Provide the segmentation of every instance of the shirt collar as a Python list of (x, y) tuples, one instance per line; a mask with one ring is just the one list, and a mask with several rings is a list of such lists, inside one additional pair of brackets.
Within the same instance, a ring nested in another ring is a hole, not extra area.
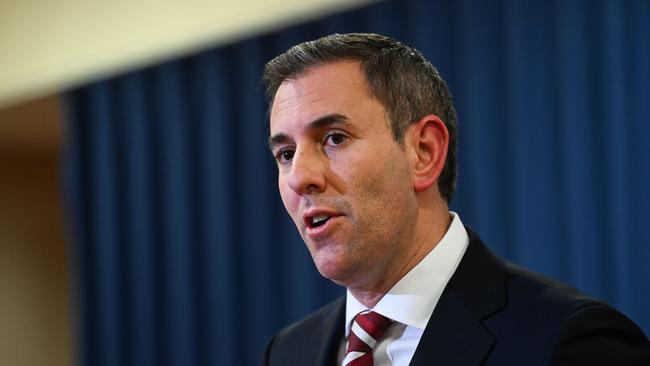
[[(451, 225), (439, 243), (413, 268), (392, 287), (382, 298), (372, 310), (397, 322), (424, 330), (447, 283), (455, 271), (468, 245), (469, 237), (458, 215), (451, 211), (452, 220)], [(353, 318), (361, 311), (369, 310), (354, 297), (348, 289), (346, 299), (346, 337), (348, 336)]]

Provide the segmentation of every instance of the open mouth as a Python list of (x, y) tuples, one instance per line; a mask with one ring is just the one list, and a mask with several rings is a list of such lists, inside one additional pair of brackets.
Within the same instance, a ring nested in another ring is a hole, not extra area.
[(323, 225), (330, 219), (329, 215), (322, 214), (318, 214), (313, 216), (312, 215), (309, 225), (312, 228), (318, 227)]

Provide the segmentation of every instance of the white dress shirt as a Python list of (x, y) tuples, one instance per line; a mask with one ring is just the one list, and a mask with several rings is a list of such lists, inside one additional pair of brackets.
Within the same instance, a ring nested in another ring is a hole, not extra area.
[(362, 304), (348, 291), (346, 298), (346, 310), (345, 339), (342, 343), (339, 353), (339, 364), (345, 356), (345, 349), (353, 318), (361, 311), (372, 310), (395, 321), (388, 329), (383, 338), (373, 351), (374, 366), (390, 365), (395, 366), (407, 366), (412, 358), (426, 326), (446, 285), (456, 269), (467, 248), (469, 241), (468, 235), (458, 215), (451, 211), (452, 220), (451, 225), (439, 243), (412, 269), (391, 288), (372, 309), (368, 309)]

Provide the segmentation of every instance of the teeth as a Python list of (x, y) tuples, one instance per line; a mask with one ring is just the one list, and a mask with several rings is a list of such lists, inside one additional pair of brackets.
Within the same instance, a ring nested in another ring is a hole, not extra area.
[(325, 220), (329, 219), (329, 216), (324, 214), (319, 214), (312, 217), (312, 225), (316, 225), (320, 223), (325, 221)]

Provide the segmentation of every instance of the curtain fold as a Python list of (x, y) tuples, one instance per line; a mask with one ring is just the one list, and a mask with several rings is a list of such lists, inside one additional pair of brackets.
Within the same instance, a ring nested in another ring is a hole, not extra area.
[(296, 43), (334, 32), (367, 31), (391, 35), (421, 50), (438, 67), (454, 94), (460, 125), (458, 191), (452, 205), (467, 225), (474, 226), (491, 248), (508, 259), (568, 283), (619, 308), (650, 333), (650, 224), (650, 4), (646, 1), (542, 1), (411, 0), (386, 1), (181, 58), (80, 87), (68, 93), (67, 137), (63, 175), (71, 222), (77, 293), (79, 361), (81, 365), (258, 365), (266, 339), (274, 332), (344, 292), (319, 276), (277, 193), (276, 167), (267, 149), (268, 121), (259, 79), (265, 62)]

